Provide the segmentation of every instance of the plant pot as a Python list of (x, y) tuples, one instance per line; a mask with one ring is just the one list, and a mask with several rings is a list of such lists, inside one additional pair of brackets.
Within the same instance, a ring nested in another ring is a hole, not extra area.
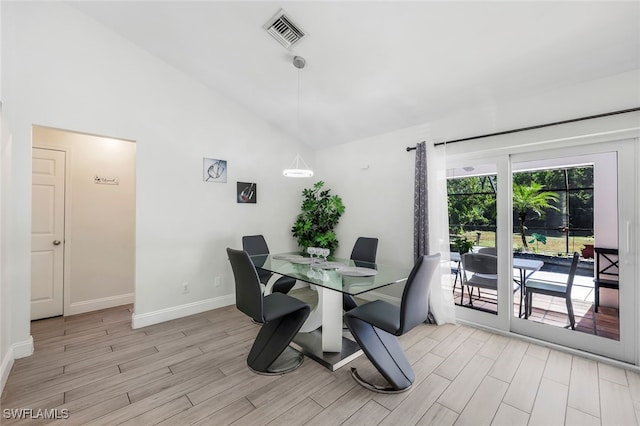
[(582, 248), (581, 253), (582, 257), (586, 259), (595, 257), (594, 256), (594, 245), (592, 244), (585, 244), (583, 250)]

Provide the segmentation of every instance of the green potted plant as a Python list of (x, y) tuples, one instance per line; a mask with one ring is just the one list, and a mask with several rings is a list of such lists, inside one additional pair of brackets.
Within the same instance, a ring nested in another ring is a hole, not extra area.
[(334, 229), (345, 210), (345, 208), (340, 197), (336, 195), (331, 195), (329, 189), (323, 189), (324, 183), (322, 180), (314, 184), (312, 188), (307, 188), (302, 191), (303, 198), (301, 209), (291, 230), (300, 248), (304, 251), (309, 247), (313, 247), (328, 248), (333, 253), (339, 244), (335, 234)]
[(586, 259), (595, 257), (594, 256), (594, 238), (591, 236), (586, 238), (583, 248), (581, 252), (582, 257)]
[(473, 241), (469, 240), (464, 236), (457, 236), (453, 241), (453, 247), (457, 252), (461, 254), (468, 253), (473, 247)]

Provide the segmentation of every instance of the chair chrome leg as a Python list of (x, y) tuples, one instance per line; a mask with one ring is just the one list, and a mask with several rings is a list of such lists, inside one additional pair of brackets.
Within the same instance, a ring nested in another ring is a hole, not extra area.
[[(378, 371), (395, 391), (403, 391), (409, 388), (415, 380), (415, 374), (398, 341), (397, 337), (387, 332), (359, 319), (345, 315), (345, 321), (355, 339), (365, 353), (367, 357)], [(354, 376), (355, 380), (364, 387), (369, 388), (374, 386), (370, 384), (366, 386), (365, 381)], [(379, 388), (376, 392), (380, 392)]]
[(411, 388), (412, 384), (407, 387), (403, 389), (396, 389), (392, 387), (383, 387), (378, 385), (372, 384), (361, 377), (358, 373), (356, 368), (351, 368), (351, 374), (353, 378), (358, 384), (367, 389), (371, 391), (386, 394), (396, 394), (405, 392)]
[(300, 352), (288, 346), (278, 358), (264, 371), (259, 371), (253, 368), (247, 363), (249, 369), (257, 374), (270, 376), (271, 375), (281, 375), (295, 370), (303, 364), (304, 360), (304, 355)]

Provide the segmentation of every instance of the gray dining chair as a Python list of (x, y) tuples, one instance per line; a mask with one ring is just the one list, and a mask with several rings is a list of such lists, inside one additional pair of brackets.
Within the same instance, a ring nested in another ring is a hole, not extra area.
[(526, 313), (525, 318), (528, 318), (532, 311), (532, 298), (533, 294), (541, 294), (555, 297), (564, 298), (567, 310), (569, 321), (569, 327), (575, 331), (575, 318), (571, 296), (572, 289), (579, 259), (579, 254), (574, 252), (566, 284), (539, 280), (527, 280), (525, 287), (527, 301), (526, 306)]
[(303, 354), (288, 346), (298, 332), (309, 315), (311, 309), (308, 305), (297, 299), (282, 293), (274, 293), (264, 296), (261, 289), (258, 273), (247, 251), (227, 248), (227, 252), (234, 276), (236, 295), (236, 308), (252, 318), (255, 323), (261, 324), (261, 328), (256, 337), (247, 357), (247, 364), (250, 369), (261, 374), (281, 374), (297, 369), (302, 363), (304, 358)]
[(466, 285), (469, 296), (469, 305), (473, 306), (472, 288), (497, 290), (497, 284), (498, 280), (497, 273), (497, 256), (488, 254), (476, 253), (466, 253), (461, 256), (462, 270), (461, 300), (459, 304), (463, 305), (464, 293), (464, 288)]
[[(497, 247), (480, 247), (477, 251), (477, 253), (483, 254), (487, 254), (495, 256), (497, 256)], [(478, 298), (482, 297), (481, 296), (480, 289), (478, 286)]]
[(360, 376), (355, 368), (350, 369), (352, 376), (356, 382), (367, 389), (382, 393), (397, 393), (406, 391), (411, 387), (415, 379), (415, 374), (397, 338), (427, 320), (429, 309), (429, 295), (432, 278), (441, 258), (440, 253), (433, 255), (419, 257), (407, 279), (401, 300), (400, 306), (379, 300), (363, 304), (345, 313), (344, 318), (350, 331), (365, 354), (378, 371), (386, 380), (390, 386), (386, 387), (379, 386), (366, 381)]
[(480, 247), (477, 252), (483, 254), (487, 254), (497, 256), (497, 247)]
[[(247, 251), (251, 256), (258, 255), (265, 255), (269, 254), (269, 249), (263, 235), (250, 235), (248, 236), (243, 236), (242, 239), (243, 250)], [(287, 293), (294, 287), (296, 280), (290, 277), (282, 276), (276, 280), (272, 288), (272, 292)], [(257, 269), (261, 284), (266, 285), (274, 274), (259, 268)]]
[[(379, 239), (370, 237), (358, 237), (351, 252), (350, 259), (358, 266), (370, 267), (372, 266), (367, 264), (376, 263), (378, 240)], [(358, 306), (353, 296), (343, 293), (343, 307), (344, 311), (348, 311)]]

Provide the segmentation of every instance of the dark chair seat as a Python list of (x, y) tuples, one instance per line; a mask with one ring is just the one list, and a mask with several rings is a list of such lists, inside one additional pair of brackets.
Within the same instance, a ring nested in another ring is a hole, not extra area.
[(372, 302), (364, 304), (358, 307), (358, 309), (350, 314), (353, 317), (374, 325), (379, 328), (396, 336), (400, 328), (400, 307), (384, 301), (377, 300)]
[(263, 318), (266, 323), (278, 318), (308, 307), (304, 302), (281, 293), (272, 293), (272, 294), (265, 296), (263, 302)]
[(609, 288), (618, 289), (619, 287), (619, 281), (615, 280), (603, 279), (594, 279), (594, 283), (599, 287)]
[(403, 351), (396, 336), (400, 336), (426, 320), (429, 312), (429, 292), (432, 278), (440, 260), (440, 254), (429, 256), (423, 256), (418, 259), (407, 280), (399, 307), (383, 301), (375, 301), (361, 305), (345, 313), (344, 318), (348, 328), (367, 357), (389, 384), (389, 387), (382, 387), (369, 383), (359, 376), (355, 368), (351, 369), (352, 376), (357, 383), (370, 390), (383, 393), (395, 393), (407, 391), (412, 385), (415, 379), (415, 375), (410, 364)]

